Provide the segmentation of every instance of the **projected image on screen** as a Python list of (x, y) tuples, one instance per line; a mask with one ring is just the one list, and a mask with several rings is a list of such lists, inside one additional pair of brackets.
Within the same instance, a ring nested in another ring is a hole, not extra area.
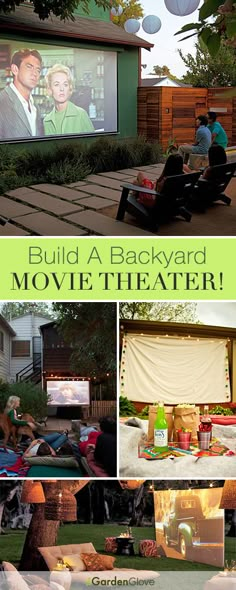
[(49, 398), (48, 405), (54, 406), (73, 405), (77, 406), (80, 405), (89, 405), (90, 401), (89, 388), (89, 381), (47, 381), (47, 391)]
[(0, 140), (29, 139), (35, 137), (46, 137), (62, 135), (78, 135), (117, 131), (117, 56), (115, 52), (97, 50), (77, 49), (67, 47), (9, 40), (0, 41)]
[(158, 546), (161, 546), (166, 556), (170, 558), (195, 561), (220, 567), (224, 565), (224, 511), (219, 508), (222, 493), (222, 489), (218, 488), (205, 488), (207, 489), (179, 490), (170, 490), (154, 492), (156, 538)]

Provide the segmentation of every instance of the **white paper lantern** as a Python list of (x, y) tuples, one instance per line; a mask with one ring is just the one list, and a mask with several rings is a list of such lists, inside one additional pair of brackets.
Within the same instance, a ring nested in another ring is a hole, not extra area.
[(185, 16), (190, 14), (194, 12), (198, 7), (200, 3), (200, 0), (164, 0), (166, 8), (170, 13), (175, 15), (178, 16)]
[(121, 5), (117, 6), (119, 7), (113, 7), (111, 8), (111, 12), (112, 16), (121, 16), (122, 12), (123, 14), (123, 9)]
[(133, 34), (138, 32), (140, 28), (140, 24), (138, 20), (134, 19), (129, 19), (124, 23), (124, 27), (127, 33), (133, 33)]
[(161, 26), (161, 21), (158, 16), (153, 15), (149, 15), (145, 17), (142, 22), (142, 27), (145, 32), (149, 34), (153, 34), (158, 32), (160, 30)]

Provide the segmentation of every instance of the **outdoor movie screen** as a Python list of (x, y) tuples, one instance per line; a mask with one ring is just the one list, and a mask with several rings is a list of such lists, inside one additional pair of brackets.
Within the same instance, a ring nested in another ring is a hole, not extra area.
[(35, 137), (42, 138), (59, 136), (117, 132), (117, 56), (116, 52), (98, 50), (80, 49), (69, 47), (25, 42), (0, 40), (0, 141), (21, 140), (28, 140)]
[(90, 405), (90, 385), (89, 381), (78, 381), (62, 380), (64, 381), (56, 380), (50, 381), (49, 379), (47, 382), (47, 391), (49, 398), (48, 405), (53, 406), (57, 406), (72, 405), (76, 406), (83, 405)]

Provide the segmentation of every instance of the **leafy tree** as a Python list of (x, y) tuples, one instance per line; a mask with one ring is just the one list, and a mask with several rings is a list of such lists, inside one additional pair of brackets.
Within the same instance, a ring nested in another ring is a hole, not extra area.
[[(32, 2), (27, 2), (27, 4), (32, 4), (34, 11), (39, 17), (42, 20), (46, 19), (53, 15), (58, 17), (62, 20), (69, 19), (74, 20), (74, 12), (76, 8), (80, 5), (85, 13), (89, 14), (89, 5), (90, 1), (88, 0), (32, 0)], [(1, 0), (0, 5), (0, 13), (8, 14), (14, 11), (16, 7), (22, 4), (22, 0)], [(105, 9), (110, 9), (110, 0), (95, 0), (96, 5)]]
[(59, 328), (66, 342), (73, 345), (73, 351), (71, 357), (71, 362), (73, 370), (92, 376), (94, 375), (101, 376), (108, 372), (115, 372), (116, 368), (116, 305), (111, 303), (56, 303), (52, 305), (59, 318)]
[(5, 302), (0, 309), (1, 315), (8, 321), (14, 318), (19, 317), (25, 314), (33, 312), (44, 316), (49, 318), (49, 320), (55, 317), (51, 306), (45, 302), (32, 303), (26, 302)]
[(163, 66), (155, 65), (157, 66), (153, 66), (153, 71), (152, 73), (157, 75), (158, 76), (166, 76), (173, 80), (177, 80), (177, 77), (171, 73), (171, 72), (168, 66), (164, 65)]
[(158, 302), (152, 303), (127, 302), (123, 303), (120, 303), (120, 319), (140, 319), (158, 321), (192, 323), (198, 323), (196, 308), (197, 304), (192, 302), (182, 303), (174, 303)]
[(144, 16), (144, 12), (141, 3), (137, 0), (120, 0), (119, 4), (123, 9), (123, 13), (119, 16), (112, 16), (112, 21), (117, 25), (123, 27), (126, 20), (131, 19), (129, 18), (139, 19), (143, 17)]
[(152, 303), (144, 302), (139, 303), (137, 302), (125, 302), (119, 304), (119, 307), (120, 319), (150, 319), (150, 316), (153, 305)]
[(202, 43), (198, 43), (195, 45), (196, 49), (196, 57), (189, 53), (185, 56), (181, 50), (178, 51), (187, 69), (187, 73), (182, 78), (183, 81), (190, 84), (195, 87), (215, 87), (236, 86), (236, 53), (235, 49), (222, 44), (217, 54), (213, 58), (210, 54), (206, 46)]
[(226, 0), (222, 5), (222, 0), (205, 0), (199, 11), (199, 22), (195, 23), (190, 23), (183, 26), (181, 30), (176, 33), (176, 35), (184, 33), (191, 33), (182, 39), (183, 40), (195, 35), (205, 43), (211, 56), (215, 56), (219, 52), (221, 44), (224, 44), (236, 48), (236, 0)]

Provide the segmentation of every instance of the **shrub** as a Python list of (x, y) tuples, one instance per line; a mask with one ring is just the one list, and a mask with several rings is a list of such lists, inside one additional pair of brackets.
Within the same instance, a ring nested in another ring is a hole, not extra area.
[(149, 143), (142, 137), (118, 141), (104, 137), (96, 140), (89, 144), (76, 141), (72, 144), (61, 145), (49, 152), (22, 150), (17, 152), (9, 146), (0, 147), (0, 194), (18, 187), (47, 182), (62, 184), (68, 184), (84, 178), (91, 172), (97, 173), (156, 163), (160, 161), (161, 153), (160, 146), (156, 143)]
[(127, 399), (129, 398), (122, 396), (120, 396), (119, 409), (120, 416), (135, 416), (137, 413), (134, 406), (130, 400)]
[(8, 398), (13, 395), (19, 397), (21, 401), (20, 404), (20, 408), (23, 413), (27, 412), (31, 414), (36, 420), (43, 418), (47, 415), (47, 408), (48, 396), (46, 392), (42, 390), (41, 386), (35, 384), (31, 382), (18, 382), (13, 384), (3, 383), (0, 384), (0, 399), (1, 411), (3, 411), (5, 407)]
[(209, 409), (209, 414), (221, 415), (230, 416), (228, 415), (233, 415), (233, 411), (229, 408), (224, 407), (220, 406), (216, 405), (218, 406), (216, 406), (210, 410)]
[(114, 169), (117, 169), (113, 167), (116, 165), (115, 150), (115, 142), (105, 138), (101, 138), (103, 139), (99, 139), (88, 146), (86, 154), (87, 162), (91, 168), (92, 172), (97, 173)]
[(149, 415), (149, 405), (146, 405), (142, 410), (139, 414), (138, 412), (138, 417), (142, 419), (148, 419)]
[(91, 171), (91, 170), (84, 160), (72, 161), (68, 158), (63, 161), (53, 163), (47, 168), (46, 173), (46, 178), (48, 182), (58, 184), (65, 184), (78, 181), (86, 177)]

